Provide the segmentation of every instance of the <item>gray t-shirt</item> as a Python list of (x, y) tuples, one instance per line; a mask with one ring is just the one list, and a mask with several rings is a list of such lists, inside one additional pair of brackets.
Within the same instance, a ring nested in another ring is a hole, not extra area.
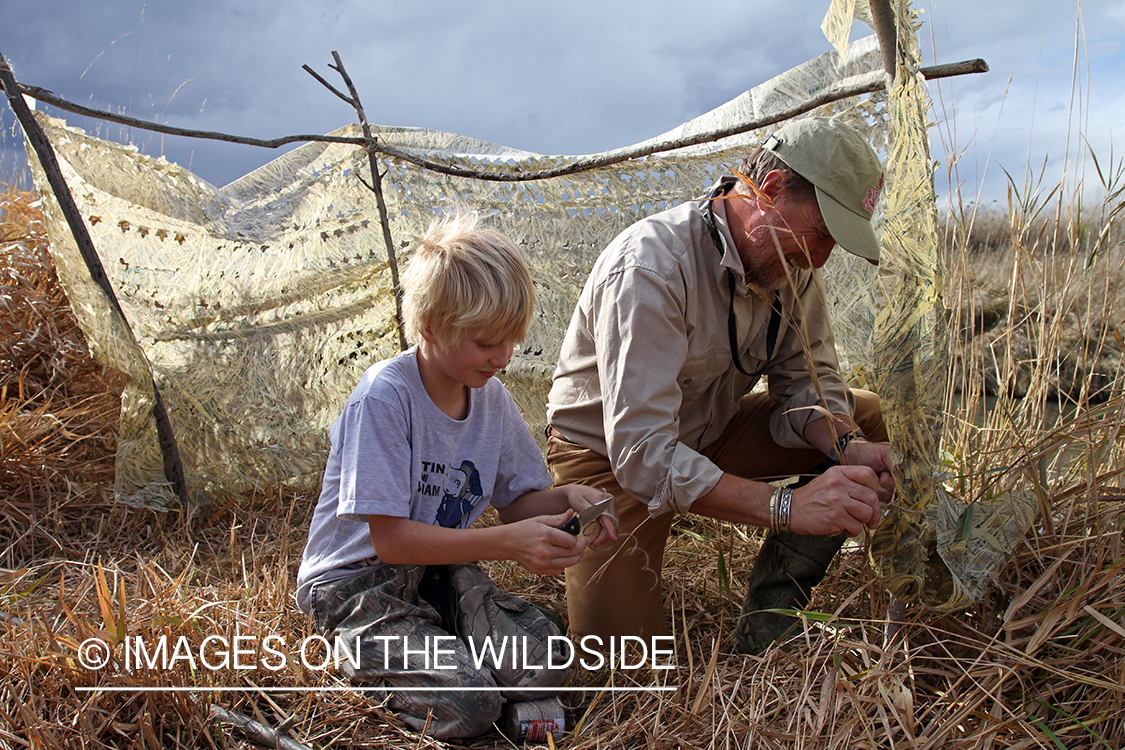
[(297, 604), (308, 612), (312, 584), (361, 573), (378, 562), (366, 519), (371, 514), (405, 517), (415, 521), (454, 528), (467, 528), (489, 504), (502, 509), (527, 492), (547, 488), (551, 483), (542, 455), (513, 400), (501, 382), (493, 377), (484, 387), (470, 390), (470, 408), (467, 418), (457, 421), (438, 409), (425, 390), (418, 369), (415, 348), (369, 367), (331, 429), (331, 450), (298, 576)]

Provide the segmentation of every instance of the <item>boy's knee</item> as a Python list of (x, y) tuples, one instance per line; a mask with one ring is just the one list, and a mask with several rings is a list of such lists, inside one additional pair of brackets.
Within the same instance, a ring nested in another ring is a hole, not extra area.
[(521, 598), (499, 589), (489, 577), (474, 564), (453, 567), (452, 577), (459, 592), (460, 625), (465, 639), (472, 642), (472, 652), (488, 655), (483, 662), (491, 671), (498, 684), (507, 687), (556, 687), (564, 682), (568, 671), (560, 666), (568, 662), (566, 650), (560, 642), (561, 630), (532, 604)]

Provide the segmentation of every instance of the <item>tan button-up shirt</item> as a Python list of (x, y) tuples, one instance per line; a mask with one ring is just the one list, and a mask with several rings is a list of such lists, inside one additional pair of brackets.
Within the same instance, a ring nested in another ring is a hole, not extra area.
[(570, 440), (608, 457), (617, 481), (634, 497), (648, 503), (651, 513), (687, 512), (693, 502), (716, 486), (723, 472), (699, 452), (717, 439), (738, 410), (740, 400), (758, 381), (739, 373), (732, 360), (728, 332), (728, 268), (734, 272), (737, 337), (743, 369), (752, 373), (765, 368), (770, 396), (786, 408), (777, 411), (769, 426), (776, 442), (785, 447), (810, 447), (802, 435), (807, 424), (824, 415), (806, 407), (822, 404), (833, 414), (852, 414), (851, 395), (841, 379), (819, 271), (796, 271), (796, 295), (787, 285), (779, 295), (784, 311), (773, 357), (765, 351), (771, 300), (745, 285), (743, 268), (729, 233), (722, 201), (714, 201), (715, 222), (725, 246), (722, 253), (715, 246), (703, 217), (704, 201), (692, 201), (639, 221), (613, 240), (597, 260), (580, 297), (565, 337), (548, 402), (548, 422)]

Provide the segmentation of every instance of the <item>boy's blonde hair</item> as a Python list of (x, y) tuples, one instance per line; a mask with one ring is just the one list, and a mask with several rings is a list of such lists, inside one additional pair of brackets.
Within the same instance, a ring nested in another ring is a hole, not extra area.
[(439, 344), (456, 344), (468, 329), (486, 328), (501, 342), (516, 342), (524, 339), (534, 311), (534, 289), (530, 274), (520, 251), (499, 231), (479, 227), (476, 213), (460, 213), (456, 216), (434, 222), (418, 242), (401, 278), (405, 334), (410, 344), (420, 343), (422, 328), (427, 324)]

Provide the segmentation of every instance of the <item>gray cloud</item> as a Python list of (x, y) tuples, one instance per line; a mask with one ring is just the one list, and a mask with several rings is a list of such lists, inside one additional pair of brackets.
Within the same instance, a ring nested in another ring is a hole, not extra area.
[[(372, 122), (439, 128), (542, 153), (588, 153), (630, 144), (662, 132), (829, 48), (819, 28), (827, 0), (717, 0), (706, 5), (672, 0), (583, 0), (551, 4), (501, 0), (458, 3), (435, 0), (180, 2), (173, 0), (42, 0), (8, 9), (0, 35), (0, 48), (21, 80), (83, 103), (184, 126), (265, 137), (304, 132), (326, 132), (354, 120), (353, 112), (300, 69), (305, 62), (335, 83), (330, 52), (338, 50), (356, 83)], [(1003, 166), (1017, 174), (1048, 156), (1055, 171), (1068, 151), (1067, 128), (1078, 116), (1070, 100), (1078, 10), (1072, 5), (1041, 0), (980, 3), (967, 0), (933, 0), (923, 7), (921, 36), (925, 63), (985, 57), (994, 72), (932, 86), (939, 135), (965, 153), (959, 165), (988, 196), (1003, 195)], [(1113, 86), (1123, 66), (1124, 3), (1116, 0), (1083, 7), (1080, 109), (1089, 146), (1107, 154), (1112, 133), (1122, 129), (1122, 97)], [(277, 156), (277, 152), (165, 137), (164, 154), (220, 185)], [(13, 163), (12, 115), (4, 108), (0, 180)], [(116, 138), (121, 129), (70, 117), (71, 123)], [(132, 133), (134, 142), (159, 154), (161, 137)], [(1080, 148), (1076, 132), (1070, 134), (1069, 154)]]

